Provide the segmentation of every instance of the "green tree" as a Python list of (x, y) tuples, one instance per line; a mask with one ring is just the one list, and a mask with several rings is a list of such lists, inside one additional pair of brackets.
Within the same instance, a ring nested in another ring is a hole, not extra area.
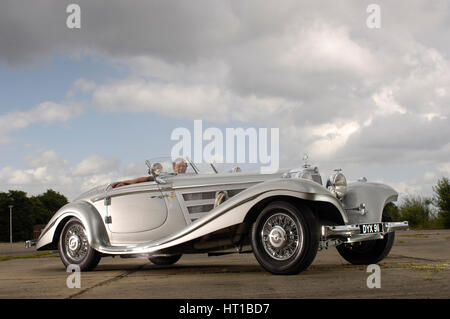
[(423, 198), (419, 196), (410, 196), (405, 198), (403, 203), (400, 206), (400, 219), (408, 221), (411, 227), (423, 227), (429, 224), (431, 214), (431, 210), (429, 206), (431, 203), (431, 199), (427, 198)]
[(63, 195), (50, 189), (44, 193), (40, 195), (31, 197), (30, 200), (32, 201), (34, 210), (35, 224), (46, 224), (55, 213), (63, 206), (68, 203), (67, 198)]
[(436, 186), (433, 186), (433, 190), (435, 193), (433, 200), (434, 205), (439, 208), (439, 218), (442, 219), (442, 222), (445, 228), (450, 228), (450, 183), (448, 178), (444, 177), (441, 179), (439, 179)]
[(385, 206), (385, 209), (393, 221), (401, 221), (400, 211), (398, 207), (398, 206), (391, 202)]
[(12, 214), (12, 219), (13, 241), (22, 240), (26, 238), (31, 238), (33, 225), (33, 217), (30, 213), (32, 209), (30, 201), (25, 192), (12, 190), (7, 193), (2, 193), (0, 203), (0, 241), (9, 241), (10, 232), (9, 219), (10, 221), (9, 205), (13, 205)]
[(58, 209), (67, 203), (66, 197), (52, 190), (49, 190), (43, 194), (29, 198), (26, 193), (22, 191), (10, 190), (8, 193), (0, 192), (0, 241), (9, 241), (10, 231), (10, 222), (9, 205), (13, 205), (12, 223), (13, 225), (13, 241), (20, 241), (33, 238), (33, 226), (37, 224), (46, 224)]

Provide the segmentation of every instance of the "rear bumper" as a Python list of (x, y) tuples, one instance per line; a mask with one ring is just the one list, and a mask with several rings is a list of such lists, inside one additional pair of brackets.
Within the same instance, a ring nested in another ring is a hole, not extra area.
[(343, 242), (353, 242), (369, 240), (377, 239), (381, 239), (385, 234), (399, 230), (409, 230), (409, 225), (407, 221), (401, 222), (382, 222), (382, 231), (375, 233), (367, 233), (365, 234), (361, 233), (361, 225), (357, 224), (351, 225), (325, 226), (322, 226), (321, 232), (322, 240), (323, 241), (335, 239), (339, 239)]
[(30, 247), (36, 246), (37, 240), (27, 240), (25, 243), (25, 247), (28, 248), (32, 248)]

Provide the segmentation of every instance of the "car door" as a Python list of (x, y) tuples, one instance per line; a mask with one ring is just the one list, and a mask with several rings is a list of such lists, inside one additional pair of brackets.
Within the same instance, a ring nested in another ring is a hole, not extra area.
[(135, 233), (144, 232), (155, 229), (163, 225), (167, 218), (167, 206), (163, 195), (158, 185), (154, 182), (142, 183), (124, 186), (113, 189), (108, 192), (107, 200), (108, 229), (113, 233)]

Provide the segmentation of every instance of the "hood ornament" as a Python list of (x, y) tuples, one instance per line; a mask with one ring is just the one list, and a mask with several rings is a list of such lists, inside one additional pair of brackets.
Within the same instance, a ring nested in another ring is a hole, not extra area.
[(309, 165), (307, 162), (309, 158), (308, 154), (306, 153), (304, 153), (303, 159), (304, 163), (303, 167), (306, 168), (310, 167), (310, 163)]

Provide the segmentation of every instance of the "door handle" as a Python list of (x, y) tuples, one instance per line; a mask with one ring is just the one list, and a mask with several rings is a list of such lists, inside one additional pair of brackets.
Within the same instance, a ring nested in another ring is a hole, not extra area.
[(157, 198), (162, 199), (166, 197), (170, 197), (167, 195), (155, 195), (151, 196), (152, 199)]

